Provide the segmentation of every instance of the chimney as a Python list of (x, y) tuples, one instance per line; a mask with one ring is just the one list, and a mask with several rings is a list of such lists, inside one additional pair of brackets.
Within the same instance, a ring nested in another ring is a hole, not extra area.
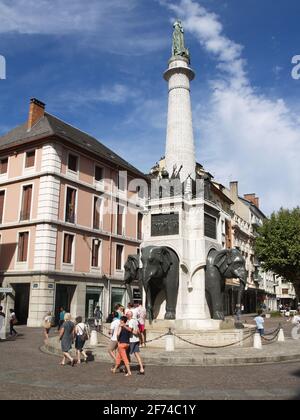
[(234, 182), (230, 182), (230, 194), (232, 201), (234, 201), (235, 202), (238, 197), (238, 181), (232, 181)]
[(33, 126), (44, 116), (45, 108), (45, 104), (37, 99), (33, 97), (30, 101), (30, 105), (28, 123), (28, 131), (30, 131)]
[(259, 208), (259, 198), (255, 196), (257, 195), (255, 193), (253, 194), (245, 194), (244, 197), (245, 199), (253, 204), (258, 208)]

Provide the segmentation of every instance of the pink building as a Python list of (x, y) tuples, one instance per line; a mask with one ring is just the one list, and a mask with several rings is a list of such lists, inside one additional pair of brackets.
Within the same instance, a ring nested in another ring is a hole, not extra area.
[(19, 320), (31, 326), (40, 326), (46, 312), (51, 311), (57, 316), (58, 309), (62, 306), (74, 315), (92, 316), (95, 305), (99, 304), (105, 317), (116, 303), (126, 303), (126, 295), (123, 280), (123, 267), (128, 255), (137, 253), (142, 239), (142, 224), (144, 200), (138, 192), (127, 192), (128, 183), (137, 178), (147, 182), (147, 177), (94, 138), (45, 112), (45, 105), (36, 99), (31, 99), (28, 121), (0, 138), (0, 235), (1, 245), (0, 266), (2, 287), (13, 287), (14, 293), (9, 304), (15, 307)]

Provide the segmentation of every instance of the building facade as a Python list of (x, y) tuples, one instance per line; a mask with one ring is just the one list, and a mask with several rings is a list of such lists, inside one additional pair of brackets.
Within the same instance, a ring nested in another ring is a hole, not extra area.
[[(28, 121), (0, 138), (0, 227), (1, 249), (0, 267), (2, 287), (12, 287), (14, 291), (9, 298), (9, 306), (15, 306), (19, 321), (30, 326), (39, 326), (48, 310), (56, 315), (62, 306), (74, 316), (81, 315), (90, 318), (96, 305), (100, 306), (105, 317), (117, 303), (126, 304), (127, 298), (123, 282), (123, 267), (128, 255), (137, 254), (143, 237), (142, 226), (144, 199), (137, 188), (131, 192), (127, 188), (131, 181), (138, 179), (147, 185), (147, 177), (95, 139), (45, 112), (45, 105), (34, 98), (30, 104)], [(135, 297), (140, 299), (136, 290)]]

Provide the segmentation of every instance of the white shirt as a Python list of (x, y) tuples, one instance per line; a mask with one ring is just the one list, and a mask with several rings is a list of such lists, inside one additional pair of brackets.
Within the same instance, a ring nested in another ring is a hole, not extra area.
[(118, 340), (117, 337), (118, 328), (120, 324), (120, 320), (118, 319), (114, 319), (110, 326), (111, 333), (112, 335), (111, 337), (111, 341), (116, 341)]
[(85, 328), (86, 330), (86, 326), (83, 322), (76, 325), (76, 327), (75, 332), (76, 330), (76, 335), (78, 336), (82, 336), (84, 333)]
[(145, 321), (147, 313), (146, 314), (146, 309), (142, 307), (138, 307), (137, 316), (138, 322), (142, 325), (146, 324), (145, 323)]
[[(139, 330), (138, 325), (138, 323), (136, 319), (133, 318), (127, 322), (128, 327), (132, 329), (133, 330)], [(130, 343), (135, 343), (140, 341), (138, 336), (132, 333), (130, 339)]]
[(295, 324), (300, 324), (300, 315), (295, 315), (292, 320), (292, 323)]
[(258, 330), (263, 330), (264, 328), (264, 318), (260, 317), (262, 316), (257, 316), (255, 319), (255, 320), (257, 327)]

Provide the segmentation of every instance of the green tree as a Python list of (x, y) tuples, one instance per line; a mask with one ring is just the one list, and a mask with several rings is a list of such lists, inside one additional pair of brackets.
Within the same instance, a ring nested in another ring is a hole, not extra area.
[(257, 230), (259, 235), (256, 241), (256, 254), (262, 265), (265, 270), (269, 270), (293, 283), (299, 299), (300, 297), (300, 207), (293, 210), (288, 210), (282, 209), (277, 213), (273, 213), (270, 219), (265, 220), (264, 225)]

